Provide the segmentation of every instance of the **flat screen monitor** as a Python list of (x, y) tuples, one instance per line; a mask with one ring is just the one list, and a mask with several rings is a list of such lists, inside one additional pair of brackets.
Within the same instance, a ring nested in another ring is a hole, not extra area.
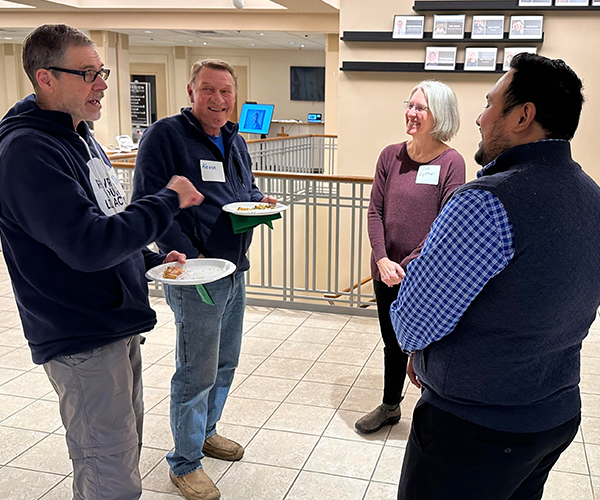
[(290, 66), (290, 99), (293, 101), (304, 101), (323, 102), (325, 94), (325, 67), (320, 67)]
[(239, 123), (239, 132), (258, 134), (268, 134), (274, 110), (274, 105), (270, 104), (254, 104), (244, 103), (242, 107)]

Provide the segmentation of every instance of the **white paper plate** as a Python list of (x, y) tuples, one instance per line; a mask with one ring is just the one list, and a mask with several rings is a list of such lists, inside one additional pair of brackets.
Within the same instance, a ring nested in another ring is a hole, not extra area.
[[(278, 203), (271, 209), (252, 209), (258, 205), (268, 205), (270, 204), (259, 202), (238, 202), (232, 203), (223, 206), (222, 209), (226, 212), (242, 216), (264, 216), (282, 212), (288, 209), (288, 206), (280, 203)], [(244, 208), (247, 210), (238, 210), (238, 208)]]
[[(232, 262), (223, 259), (201, 258), (199, 259), (188, 259), (184, 265), (176, 263), (166, 263), (153, 268), (146, 272), (146, 278), (170, 285), (193, 285), (211, 283), (231, 274), (235, 271), (236, 267)], [(175, 279), (168, 279), (163, 277), (163, 273), (166, 268), (171, 266), (183, 267), (184, 273)]]

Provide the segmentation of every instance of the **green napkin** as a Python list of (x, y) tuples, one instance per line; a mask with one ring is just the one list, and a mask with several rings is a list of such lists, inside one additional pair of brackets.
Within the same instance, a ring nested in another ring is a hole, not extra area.
[(210, 305), (214, 305), (214, 302), (208, 291), (204, 285), (200, 284), (196, 285), (195, 285), (198, 292), (203, 302)]
[(261, 224), (266, 224), (271, 229), (273, 229), (272, 221), (282, 218), (280, 213), (261, 216), (242, 216), (235, 214), (229, 213), (233, 228), (234, 234), (239, 234), (247, 231)]

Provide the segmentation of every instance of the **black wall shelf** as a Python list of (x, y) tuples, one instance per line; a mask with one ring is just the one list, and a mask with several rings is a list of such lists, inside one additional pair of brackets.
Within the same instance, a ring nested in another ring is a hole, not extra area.
[(460, 43), (465, 43), (482, 45), (509, 44), (542, 44), (544, 39), (542, 34), (542, 39), (508, 39), (509, 32), (504, 32), (504, 39), (471, 39), (471, 32), (464, 32), (464, 39), (436, 39), (432, 38), (432, 32), (424, 32), (423, 39), (398, 39), (392, 38), (392, 31), (373, 31), (369, 32), (355, 31), (344, 31), (343, 35), (340, 39), (345, 42), (398, 42), (402, 43), (409, 42), (414, 42), (449, 45)]
[(593, 11), (600, 12), (600, 6), (569, 6), (518, 6), (518, 0), (492, 0), (488, 1), (450, 0), (415, 0), (413, 7), (414, 12), (424, 12), (429, 11), (446, 12), (485, 11), (553, 11), (557, 12), (562, 11)]
[(465, 71), (463, 63), (456, 63), (455, 70), (451, 71), (441, 70), (425, 70), (423, 62), (384, 62), (362, 61), (343, 61), (340, 71), (367, 72), (381, 72), (432, 73), (470, 73), (474, 74), (499, 73), (504, 73), (501, 63), (496, 63), (496, 71)]

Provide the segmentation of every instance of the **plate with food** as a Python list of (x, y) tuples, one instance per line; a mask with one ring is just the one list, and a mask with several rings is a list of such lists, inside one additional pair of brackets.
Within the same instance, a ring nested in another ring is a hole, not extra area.
[(223, 206), (222, 209), (226, 212), (242, 216), (262, 216), (274, 214), (282, 212), (288, 209), (288, 206), (281, 203), (275, 205), (262, 202), (238, 202), (232, 203)]
[(148, 279), (171, 285), (196, 285), (209, 283), (220, 279), (231, 274), (235, 271), (236, 267), (232, 262), (223, 259), (203, 258), (197, 259), (188, 259), (185, 264), (175, 263), (166, 263), (153, 268), (146, 272), (146, 276)]

